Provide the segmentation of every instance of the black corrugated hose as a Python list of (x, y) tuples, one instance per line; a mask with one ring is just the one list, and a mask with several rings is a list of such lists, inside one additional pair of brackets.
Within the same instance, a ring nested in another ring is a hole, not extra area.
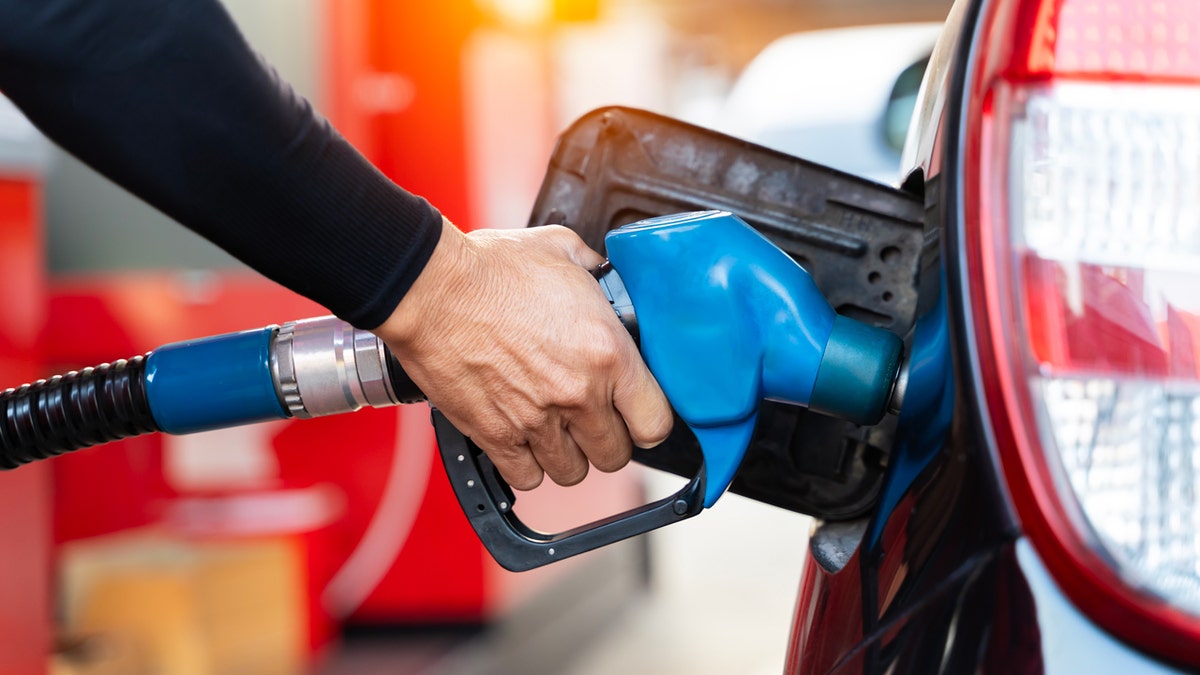
[(144, 381), (145, 356), (136, 357), (69, 373), (8, 390), (0, 394), (0, 469), (12, 469), (27, 463), (102, 443), (159, 430), (151, 414)]

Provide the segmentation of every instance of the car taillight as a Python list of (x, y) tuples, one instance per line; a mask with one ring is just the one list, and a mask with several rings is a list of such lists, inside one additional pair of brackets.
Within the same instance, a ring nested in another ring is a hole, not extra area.
[(1200, 330), (1200, 2), (1045, 0), (989, 3), (968, 80), (962, 161), (963, 235), (969, 311), (987, 414), (1017, 514), (1038, 552), (1072, 601), (1106, 629), (1142, 648), (1192, 666), (1200, 665)]

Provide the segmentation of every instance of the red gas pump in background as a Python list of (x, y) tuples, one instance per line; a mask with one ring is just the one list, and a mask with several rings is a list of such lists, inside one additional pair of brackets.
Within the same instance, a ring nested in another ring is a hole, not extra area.
[[(45, 292), (41, 231), (41, 181), (45, 150), (41, 136), (0, 96), (0, 269), (4, 269), (4, 280), (0, 287), (0, 374), (10, 383), (38, 378), (43, 369), (37, 339), (43, 317)], [(34, 675), (46, 672), (51, 643), (50, 466), (0, 475), (0, 635), (4, 635), (4, 646), (0, 651), (0, 672), (16, 675)]]
[[(335, 126), (392, 180), (427, 199), (464, 230), (487, 226), (523, 227), (527, 211), (511, 222), (483, 223), (488, 195), (479, 183), (479, 172), (498, 168), (485, 166), (472, 118), (493, 115), (499, 128), (518, 133), (528, 152), (510, 157), (498, 170), (531, 175), (527, 198), (531, 207), (557, 131), (545, 110), (533, 117), (544, 121), (544, 128), (530, 127), (528, 111), (480, 109), (488, 104), (471, 95), (469, 45), (494, 17), (485, 11), (489, 3), (472, 0), (449, 0), (437, 3), (399, 2), (388, 0), (324, 0), (326, 112)], [(471, 536), (453, 542), (459, 552), (445, 556), (443, 526), (458, 536), (463, 522), (439, 467), (434, 466), (427, 502), (439, 506), (410, 533), (410, 547), (428, 553), (402, 556), (352, 615), (361, 622), (391, 622), (440, 603), (446, 610), (447, 584), (415, 585), (413, 579), (453, 579), (468, 585), (451, 595), (462, 601), (475, 597), (477, 606), (458, 605), (484, 621), (498, 618), (549, 586), (551, 580), (571, 570), (572, 566), (517, 575), (500, 570)], [(641, 485), (635, 473), (623, 472), (559, 492), (553, 487), (522, 497), (522, 504), (549, 530), (588, 521), (586, 514), (597, 516), (640, 505)], [(595, 19), (594, 1), (551, 2), (553, 18), (569, 20)], [(543, 90), (534, 97), (549, 100), (549, 73), (509, 72), (510, 84), (532, 80)]]
[[(284, 542), (298, 563), (306, 650), (310, 655), (331, 643), (341, 621), (402, 625), (479, 624), (500, 619), (581, 566), (573, 563), (519, 576), (503, 571), (493, 562), (470, 529), (440, 467), (426, 408), (414, 406), (317, 420), (281, 422), (187, 437), (145, 437), (53, 460), (54, 537), (64, 578), (75, 578), (82, 550), (96, 560), (95, 543), (133, 531), (182, 539), (190, 546), (265, 539)], [(312, 2), (326, 18), (316, 23), (326, 44), (322, 82), (326, 110), (336, 126), (394, 181), (429, 199), (460, 226), (470, 228), (471, 199), (461, 52), (480, 20), (473, 2), (397, 3), (378, 0)], [(45, 365), (28, 374), (9, 373), (11, 382), (129, 356), (172, 341), (254, 327), (322, 313), (314, 304), (240, 269), (179, 272), (125, 270), (54, 276), (45, 301), (49, 316), (40, 335)], [(563, 493), (523, 496), (521, 506), (536, 525), (552, 530), (630, 508), (642, 502), (638, 477), (625, 472)]]

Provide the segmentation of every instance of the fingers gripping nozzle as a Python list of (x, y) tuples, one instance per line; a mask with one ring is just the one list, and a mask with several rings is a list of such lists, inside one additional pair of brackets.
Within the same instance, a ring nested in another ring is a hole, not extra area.
[(901, 341), (890, 332), (836, 315), (803, 267), (744, 222), (727, 212), (710, 211), (652, 218), (610, 232), (605, 240), (610, 262), (632, 307), (636, 307), (641, 353), (675, 409), (697, 437), (704, 455), (705, 507), (712, 505), (728, 486), (751, 440), (761, 400), (767, 399), (796, 404), (862, 424), (878, 423), (889, 407), (901, 367)]

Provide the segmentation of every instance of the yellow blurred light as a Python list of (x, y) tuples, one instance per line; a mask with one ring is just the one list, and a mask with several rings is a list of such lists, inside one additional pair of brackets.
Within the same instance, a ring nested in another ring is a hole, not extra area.
[(479, 0), (480, 5), (485, 9), (492, 11), (501, 21), (520, 27), (533, 27), (546, 22), (552, 15), (552, 0)]
[(551, 21), (570, 22), (595, 21), (598, 17), (600, 0), (477, 0), (480, 7), (496, 16), (501, 22), (514, 26), (524, 28), (534, 27)]
[(600, 0), (553, 0), (555, 20), (565, 22), (580, 22), (593, 21), (598, 20)]

